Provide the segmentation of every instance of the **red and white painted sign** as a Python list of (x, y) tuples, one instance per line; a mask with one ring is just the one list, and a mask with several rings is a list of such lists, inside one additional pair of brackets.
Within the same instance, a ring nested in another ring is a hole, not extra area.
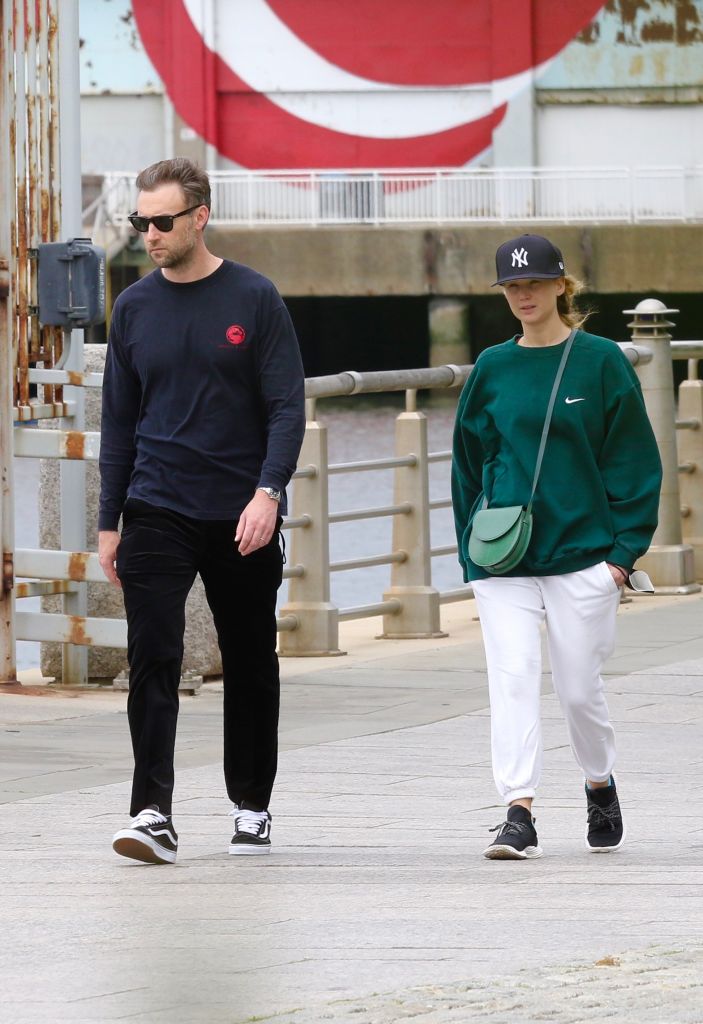
[(132, 3), (142, 41), (181, 117), (223, 155), (247, 168), (463, 166), (487, 149), (508, 105), (599, 10), (603, 0), (430, 0), (138, 0)]

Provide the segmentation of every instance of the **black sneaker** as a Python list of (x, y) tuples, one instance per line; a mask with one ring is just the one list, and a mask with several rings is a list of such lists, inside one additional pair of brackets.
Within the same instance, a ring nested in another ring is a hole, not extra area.
[(611, 786), (593, 789), (586, 786), (587, 809), (586, 846), (593, 853), (607, 853), (617, 851), (624, 843), (626, 831), (619, 803), (615, 782), (611, 775)]
[(231, 813), (234, 818), (235, 829), (229, 847), (229, 853), (235, 855), (269, 854), (271, 850), (271, 814), (267, 811), (256, 811), (241, 809), (235, 805)]
[(535, 820), (528, 809), (520, 805), (512, 805), (507, 812), (507, 820), (489, 831), (498, 831), (498, 835), (491, 845), (484, 851), (484, 856), (489, 859), (534, 859), (543, 856), (543, 851), (539, 845), (534, 824)]
[(150, 807), (143, 810), (132, 819), (130, 826), (117, 832), (113, 839), (113, 848), (118, 855), (149, 863), (174, 863), (176, 859), (178, 840), (171, 818), (160, 813), (157, 808)]

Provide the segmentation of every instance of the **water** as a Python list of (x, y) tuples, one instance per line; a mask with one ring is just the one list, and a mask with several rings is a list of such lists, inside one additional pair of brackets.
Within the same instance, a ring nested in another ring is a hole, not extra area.
[[(394, 420), (400, 409), (397, 403), (368, 405), (349, 401), (341, 408), (339, 403), (326, 410), (322, 405), (318, 417), (328, 428), (330, 464), (394, 456)], [(371, 471), (330, 476), (329, 512), (393, 504), (393, 470)], [(336, 524), (330, 526), (330, 562), (391, 552), (392, 519), (383, 518)], [(331, 600), (341, 608), (380, 601), (384, 590), (390, 585), (391, 566), (380, 566), (334, 573), (331, 577)], [(429, 451), (450, 449), (454, 414), (453, 405), (442, 405), (428, 410)], [(433, 583), (440, 590), (451, 589), (462, 585), (461, 572), (455, 555), (432, 559)], [(451, 508), (431, 511), (431, 535), (433, 548), (454, 543), (455, 538)], [(448, 462), (430, 464), (430, 496), (432, 500), (448, 497), (450, 490), (450, 470)]]
[[(401, 408), (399, 402), (374, 398), (320, 403), (318, 418), (327, 428), (330, 464), (394, 456), (394, 420)], [(330, 479), (329, 507), (331, 512), (393, 504), (393, 470), (333, 475)], [(391, 552), (391, 518), (384, 518), (334, 524), (330, 527), (330, 560), (334, 562)], [(39, 460), (16, 458), (15, 463), (16, 546), (20, 548), (39, 547)], [(379, 602), (390, 583), (390, 565), (333, 573), (331, 577), (331, 600), (341, 608)], [(454, 413), (452, 403), (428, 408), (430, 451), (446, 450), (450, 447)], [(432, 559), (433, 583), (441, 591), (461, 586), (461, 573), (455, 554)], [(448, 545), (455, 541), (451, 508), (431, 511), (432, 547)], [(449, 496), (449, 462), (430, 464), (430, 495), (433, 500)], [(39, 643), (20, 641), (17, 646), (18, 669), (39, 665)], [(40, 611), (40, 599), (32, 598), (17, 602), (21, 611)], [(279, 607), (286, 603), (287, 581), (281, 589)]]

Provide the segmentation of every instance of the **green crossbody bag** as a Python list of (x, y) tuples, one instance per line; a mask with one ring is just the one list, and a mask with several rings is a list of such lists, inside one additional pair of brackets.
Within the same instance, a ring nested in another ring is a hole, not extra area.
[(554, 382), (543, 427), (530, 498), (527, 506), (514, 506), (499, 508), (489, 508), (485, 496), (481, 509), (476, 513), (472, 522), (468, 546), (468, 553), (471, 561), (493, 575), (500, 575), (510, 571), (521, 561), (526, 552), (531, 538), (533, 525), (533, 501), (538, 481), (557, 394), (576, 332), (573, 329), (567, 340)]

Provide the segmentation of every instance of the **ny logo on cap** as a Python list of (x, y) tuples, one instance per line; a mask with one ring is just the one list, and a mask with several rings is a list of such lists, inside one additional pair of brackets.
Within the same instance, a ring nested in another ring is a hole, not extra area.
[(524, 247), (520, 249), (514, 249), (512, 253), (512, 268), (528, 266), (528, 255), (527, 251)]

